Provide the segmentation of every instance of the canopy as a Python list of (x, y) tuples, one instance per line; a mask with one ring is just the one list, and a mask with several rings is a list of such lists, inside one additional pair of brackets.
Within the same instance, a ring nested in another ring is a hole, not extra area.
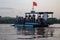
[(44, 14), (45, 13), (49, 14), (53, 14), (53, 12), (28, 12), (24, 14)]

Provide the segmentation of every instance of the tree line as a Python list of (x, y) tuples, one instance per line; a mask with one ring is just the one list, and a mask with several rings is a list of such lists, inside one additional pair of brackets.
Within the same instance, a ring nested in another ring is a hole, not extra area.
[(16, 19), (17, 18), (9, 17), (1, 17), (0, 20), (0, 24), (11, 24), (15, 23)]
[[(11, 17), (1, 17), (0, 15), (0, 24), (4, 24), (2, 23), (7, 24), (11, 24), (15, 23), (16, 19), (17, 18)], [(48, 17), (47, 22), (51, 24), (53, 23), (54, 24), (58, 24), (56, 23), (60, 24), (60, 19), (54, 18), (49, 18)]]

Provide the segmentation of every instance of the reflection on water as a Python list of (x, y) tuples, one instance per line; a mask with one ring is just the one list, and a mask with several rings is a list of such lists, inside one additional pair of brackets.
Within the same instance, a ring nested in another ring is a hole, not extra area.
[[(54, 36), (54, 37), (42, 38), (30, 39), (19, 39), (20, 35), (17, 35), (17, 29), (12, 26), (10, 25), (12, 24), (0, 24), (0, 40), (60, 40), (60, 29), (55, 29)], [(60, 27), (60, 24), (55, 24), (52, 26), (59, 27)]]

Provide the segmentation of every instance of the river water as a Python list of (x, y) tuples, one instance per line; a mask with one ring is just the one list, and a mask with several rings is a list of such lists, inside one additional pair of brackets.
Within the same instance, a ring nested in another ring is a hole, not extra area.
[[(17, 35), (17, 29), (10, 25), (13, 25), (11, 24), (0, 24), (0, 40), (60, 40), (60, 28), (55, 28), (54, 31), (55, 29), (54, 34), (54, 36), (52, 37), (43, 38), (31, 39), (18, 39), (19, 35)], [(55, 24), (53, 25), (50, 26), (56, 27), (60, 27), (60, 24)]]

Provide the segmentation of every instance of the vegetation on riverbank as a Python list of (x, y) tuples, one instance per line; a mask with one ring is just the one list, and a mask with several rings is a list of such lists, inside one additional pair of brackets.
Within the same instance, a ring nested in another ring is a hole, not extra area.
[[(11, 24), (15, 23), (16, 19), (17, 18), (11, 17), (1, 17), (0, 15), (0, 24)], [(60, 24), (60, 19), (54, 18), (48, 18), (47, 22), (50, 23), (51, 23), (58, 24), (56, 23)]]
[(0, 24), (11, 24), (15, 23), (16, 19), (17, 18), (9, 17), (1, 17), (0, 20)]

